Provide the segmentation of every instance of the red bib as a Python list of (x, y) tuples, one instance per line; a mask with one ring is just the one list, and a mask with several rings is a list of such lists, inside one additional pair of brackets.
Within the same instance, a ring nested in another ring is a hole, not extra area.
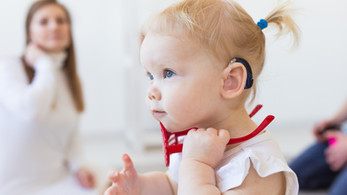
[[(163, 147), (165, 158), (165, 162), (166, 166), (169, 166), (170, 159), (170, 155), (174, 153), (177, 153), (182, 152), (183, 146), (183, 144), (179, 144), (178, 141), (178, 137), (182, 136), (187, 135), (188, 131), (192, 129), (199, 129), (195, 127), (186, 130), (174, 133), (168, 132), (161, 122), (160, 121), (161, 130), (163, 141)], [(269, 115), (262, 122), (254, 131), (247, 135), (242, 137), (236, 138), (231, 138), (227, 145), (239, 143), (250, 139), (254, 137), (260, 133), (263, 130), (271, 123), (275, 116)], [(253, 116), (261, 109), (262, 105), (257, 105), (249, 115), (251, 117)]]

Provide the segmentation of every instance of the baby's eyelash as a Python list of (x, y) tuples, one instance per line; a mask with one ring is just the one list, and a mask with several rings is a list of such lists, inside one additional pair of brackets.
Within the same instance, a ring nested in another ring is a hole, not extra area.
[(176, 75), (177, 74), (173, 71), (168, 69), (165, 69), (163, 73), (164, 78), (171, 78), (171, 77)]

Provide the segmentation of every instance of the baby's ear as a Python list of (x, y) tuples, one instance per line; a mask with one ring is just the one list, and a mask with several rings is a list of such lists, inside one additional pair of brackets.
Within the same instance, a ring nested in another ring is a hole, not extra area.
[(247, 77), (247, 73), (246, 69), (243, 64), (242, 64), (238, 62), (231, 62), (223, 71), (223, 75), (221, 91), (221, 96), (225, 99), (231, 99), (240, 95), (243, 91), (245, 87)]

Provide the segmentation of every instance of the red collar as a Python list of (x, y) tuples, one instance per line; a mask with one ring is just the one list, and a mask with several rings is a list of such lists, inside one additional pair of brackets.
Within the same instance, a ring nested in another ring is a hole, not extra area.
[[(178, 139), (178, 137), (182, 136), (187, 135), (188, 131), (192, 129), (199, 129), (195, 127), (183, 131), (174, 133), (168, 132), (161, 122), (160, 121), (161, 130), (163, 141), (163, 147), (165, 158), (165, 162), (166, 166), (169, 166), (170, 159), (170, 155), (174, 153), (177, 153), (182, 152), (183, 144), (179, 144)], [(234, 144), (246, 141), (254, 137), (260, 133), (263, 130), (271, 123), (275, 116), (269, 115), (263, 121), (254, 131), (247, 135), (242, 137), (236, 138), (231, 138), (227, 145)], [(251, 117), (253, 116), (261, 109), (262, 105), (257, 105), (255, 108), (249, 115)]]

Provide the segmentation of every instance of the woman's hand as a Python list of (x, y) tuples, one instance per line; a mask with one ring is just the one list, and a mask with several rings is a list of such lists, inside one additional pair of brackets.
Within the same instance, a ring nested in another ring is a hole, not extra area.
[(347, 136), (342, 133), (341, 131), (330, 131), (324, 134), (325, 139), (330, 139), (335, 137), (336, 141), (333, 145), (330, 145), (325, 151), (326, 161), (330, 166), (331, 170), (336, 171), (337, 171), (341, 169), (346, 165), (347, 161)]
[(228, 131), (223, 129), (218, 131), (213, 128), (204, 129), (202, 128), (197, 130), (190, 130), (184, 140), (183, 149), (183, 155), (182, 160), (189, 160), (189, 159), (198, 161), (206, 164), (213, 168), (215, 168), (222, 159), (224, 154), (225, 150), (227, 144), (230, 139), (230, 135)]
[(34, 43), (29, 43), (26, 49), (24, 56), (25, 61), (29, 64), (28, 65), (34, 68), (35, 63), (37, 59), (38, 59), (42, 56), (46, 54), (39, 46)]
[(110, 171), (109, 175), (109, 179), (112, 183), (112, 186), (107, 189), (104, 194), (107, 195), (140, 195), (140, 184), (138, 175), (136, 170), (131, 159), (130, 158), (127, 154), (122, 155), (122, 159), (124, 163), (124, 167), (122, 171), (121, 172), (113, 171), (115, 170)]
[(95, 186), (95, 178), (94, 174), (87, 169), (85, 168), (81, 168), (77, 171), (76, 176), (78, 181), (81, 186), (85, 188), (94, 188)]
[(317, 124), (316, 124), (312, 130), (312, 132), (317, 141), (322, 142), (327, 141), (327, 136), (324, 135), (326, 132), (323, 133), (323, 130), (330, 126), (337, 126), (337, 124), (331, 120), (326, 120), (321, 122)]

